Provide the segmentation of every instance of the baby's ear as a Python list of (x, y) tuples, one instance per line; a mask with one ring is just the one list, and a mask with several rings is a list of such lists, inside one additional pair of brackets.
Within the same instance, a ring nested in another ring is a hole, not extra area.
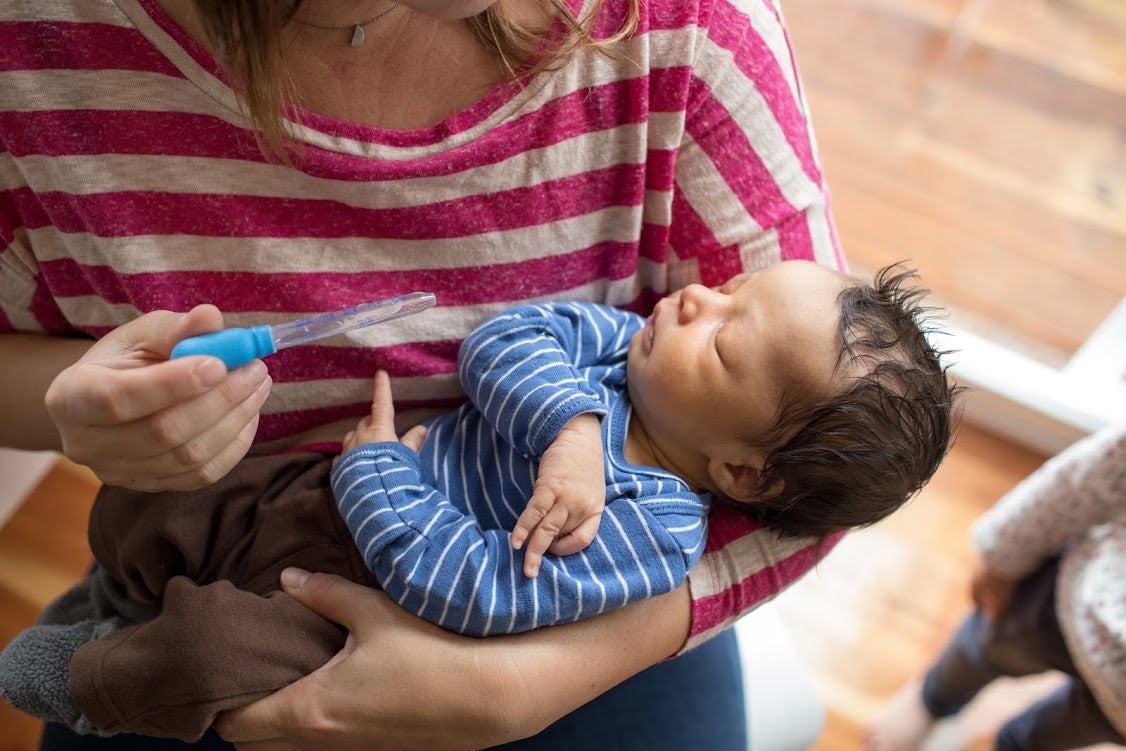
[(714, 458), (708, 465), (709, 473), (716, 489), (730, 500), (740, 503), (750, 503), (761, 500), (766, 490), (763, 486), (764, 474), (754, 458), (749, 457), (737, 462), (727, 462)]

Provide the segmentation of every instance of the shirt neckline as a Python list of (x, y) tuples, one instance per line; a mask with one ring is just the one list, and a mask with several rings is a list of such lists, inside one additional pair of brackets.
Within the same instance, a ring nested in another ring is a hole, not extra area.
[[(542, 73), (521, 84), (503, 81), (494, 86), (472, 105), (434, 124), (415, 129), (395, 130), (342, 121), (302, 108), (293, 108), (296, 118), (291, 118), (292, 132), (297, 140), (334, 151), (367, 153), (367, 145), (384, 145), (396, 147), (422, 147), (433, 146), (452, 140), (472, 140), (504, 119), (542, 86), (546, 74)], [(216, 58), (202, 45), (186, 33), (164, 10), (156, 0), (115, 0), (119, 7), (145, 37), (191, 82), (249, 126), (237, 96)], [(570, 11), (577, 16), (583, 11), (584, 0), (566, 0)], [(556, 20), (553, 29), (561, 31), (563, 22)]]

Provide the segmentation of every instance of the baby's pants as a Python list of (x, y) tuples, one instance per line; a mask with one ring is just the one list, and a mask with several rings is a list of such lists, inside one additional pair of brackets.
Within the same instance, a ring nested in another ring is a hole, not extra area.
[(1061, 633), (1055, 610), (1055, 587), (1059, 561), (1055, 559), (1017, 585), (1009, 605), (999, 621), (993, 622), (980, 611), (975, 611), (963, 623), (936, 663), (925, 676), (922, 693), (924, 704), (932, 715), (939, 718), (956, 714), (985, 686), (1000, 676), (1020, 676), (1058, 670), (1069, 676), (1065, 684), (1006, 723), (998, 733), (995, 747), (1001, 751), (1062, 751), (1102, 742), (1126, 742), (1107, 720), (1090, 690), (1078, 675)]
[(206, 732), (219, 711), (243, 705), (269, 694), (318, 668), (343, 647), (346, 633), (279, 591), (279, 573), (288, 565), (335, 574), (375, 586), (338, 512), (329, 487), (330, 458), (316, 453), (246, 459), (218, 483), (198, 492), (149, 494), (107, 487), (100, 492), (91, 515), (90, 541), (97, 560), (134, 601), (160, 608), (157, 616), (81, 646), (70, 661), (69, 687), (80, 710), (99, 729), (194, 740)]

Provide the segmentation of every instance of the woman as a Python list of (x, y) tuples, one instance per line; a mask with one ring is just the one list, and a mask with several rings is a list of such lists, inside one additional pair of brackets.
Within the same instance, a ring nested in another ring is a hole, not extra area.
[[(460, 338), (493, 311), (528, 299), (567, 298), (609, 303), (644, 313), (664, 292), (698, 280), (711, 285), (784, 258), (809, 258), (840, 268), (825, 190), (779, 9), (764, 0), (525, 2), (517, 0), (307, 0), (293, 5), (267, 0), (124, 0), (41, 4), (23, 0), (0, 9), (0, 137), (5, 145), (0, 300), (0, 357), (22, 364), (0, 374), (1, 444), (25, 448), (60, 448), (110, 483), (151, 490), (199, 488), (224, 475), (243, 455), (309, 447), (332, 450), (366, 404), (370, 374), (379, 366), (391, 372), (404, 425), (461, 400), (454, 359)], [(302, 681), (224, 718), (217, 727), (243, 748), (474, 748), (528, 736), (662, 658), (703, 644), (700, 649), (640, 675), (528, 742), (534, 747), (738, 747), (742, 742), (741, 700), (730, 632), (709, 642), (739, 615), (796, 580), (824, 553), (800, 540), (780, 540), (721, 510), (712, 515), (709, 547), (688, 588), (577, 624), (486, 641), (461, 640), (407, 617), (377, 593), (318, 575), (286, 586), (295, 598), (348, 628), (351, 642), (336, 660)], [(272, 323), (417, 289), (436, 292), (441, 307), (325, 346), (294, 348), (226, 374), (208, 359), (165, 360), (176, 340), (229, 325)], [(51, 731), (45, 748), (84, 747)]]

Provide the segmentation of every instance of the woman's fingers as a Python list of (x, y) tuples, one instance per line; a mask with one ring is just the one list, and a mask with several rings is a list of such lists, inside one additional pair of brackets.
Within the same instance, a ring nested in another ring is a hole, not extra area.
[[(222, 394), (216, 389), (200, 398), (126, 425), (114, 427), (75, 427), (67, 446), (69, 456), (76, 461), (90, 465), (105, 482), (141, 490), (183, 490), (201, 487), (222, 477), (248, 450), (257, 427), (260, 410), (270, 392), (271, 382), (268, 375), (255, 387), (251, 381)], [(115, 448), (106, 458), (106, 450), (110, 445)], [(231, 404), (241, 396), (242, 401)]]
[[(512, 671), (480, 656), (480, 640), (456, 636), (406, 612), (383, 593), (331, 575), (288, 569), (283, 572), (283, 589), (298, 601), (324, 617), (347, 627), (350, 632), (343, 650), (322, 667), (277, 692), (241, 708), (221, 713), (214, 726), (222, 737), (252, 751), (368, 751), (372, 749), (464, 749), (489, 747), (504, 739), (485, 715), (498, 707), (495, 700), (480, 701), (480, 695), (497, 696), (489, 682), (510, 686)], [(449, 676), (473, 674), (476, 669), (475, 692), (467, 694), (457, 682), (450, 683)], [(428, 702), (418, 702), (416, 697), (426, 695)]]
[(46, 393), (45, 404), (57, 427), (65, 454), (75, 461), (90, 466), (104, 482), (143, 490), (188, 489), (204, 486), (225, 474), (247, 451), (258, 425), (259, 413), (272, 385), (261, 360), (228, 373), (220, 360), (208, 356), (166, 360), (174, 345), (184, 338), (221, 329), (223, 317), (214, 306), (203, 305), (183, 314), (161, 311), (146, 314), (110, 332), (88, 349), (81, 359), (58, 375)]
[(259, 418), (258, 414), (254, 414), (251, 420), (220, 451), (205, 462), (187, 471), (163, 481), (158, 489), (179, 490), (195, 490), (214, 483), (226, 475), (248, 452), (253, 442), (258, 426)]
[(372, 589), (334, 575), (310, 572), (290, 567), (282, 572), (281, 581), (284, 591), (300, 603), (319, 615), (353, 632), (361, 625), (368, 625), (365, 617), (370, 615), (363, 604), (376, 593)]
[[(256, 413), (269, 392), (270, 380), (265, 365), (258, 360), (228, 374), (206, 391), (194, 395), (181, 384), (180, 390), (158, 409), (150, 409), (167, 400), (145, 399), (144, 390), (136, 391), (124, 390), (124, 394), (136, 393), (137, 406), (115, 410), (122, 418), (134, 412), (141, 413), (125, 422), (112, 422), (104, 412), (98, 420), (91, 414), (86, 414), (86, 420), (76, 424), (72, 434), (93, 448), (99, 448), (104, 440), (112, 440), (118, 455), (139, 458), (154, 457), (179, 447), (190, 450), (202, 440), (223, 435), (212, 431), (226, 423), (228, 441), (250, 418), (249, 409)], [(117, 371), (123, 374), (143, 373), (160, 369), (158, 365), (132, 371)], [(232, 421), (239, 424), (233, 432), (229, 426)], [(81, 462), (82, 457), (72, 457)]]
[(204, 356), (167, 360), (174, 345), (184, 338), (222, 329), (223, 317), (216, 307), (203, 304), (184, 314), (167, 311), (150, 312), (109, 332), (89, 348), (79, 360), (58, 375), (47, 390), (44, 403), (58, 431), (65, 455), (92, 468), (103, 482), (144, 490), (180, 490), (201, 487), (223, 476), (248, 450), (258, 425), (259, 412), (272, 387), (265, 365), (259, 360), (229, 374), (219, 359)]
[(333, 684), (334, 667), (354, 651), (356, 646), (355, 634), (357, 627), (376, 628), (381, 621), (379, 617), (381, 593), (334, 575), (310, 572), (292, 567), (282, 571), (281, 582), (284, 592), (319, 615), (346, 628), (351, 633), (344, 649), (318, 670), (271, 695), (240, 708), (223, 713), (214, 725), (224, 739), (238, 743), (240, 748), (259, 749), (280, 749), (301, 747), (301, 740), (293, 734), (308, 732), (329, 721), (315, 707), (325, 692), (332, 693), (344, 687)]
[(118, 368), (96, 363), (78, 363), (62, 373), (50, 387), (46, 396), (46, 407), (56, 420), (63, 419), (90, 426), (113, 426), (130, 422), (206, 393), (226, 379), (227, 374), (222, 362), (212, 357), (194, 357), (151, 364), (145, 367)]

